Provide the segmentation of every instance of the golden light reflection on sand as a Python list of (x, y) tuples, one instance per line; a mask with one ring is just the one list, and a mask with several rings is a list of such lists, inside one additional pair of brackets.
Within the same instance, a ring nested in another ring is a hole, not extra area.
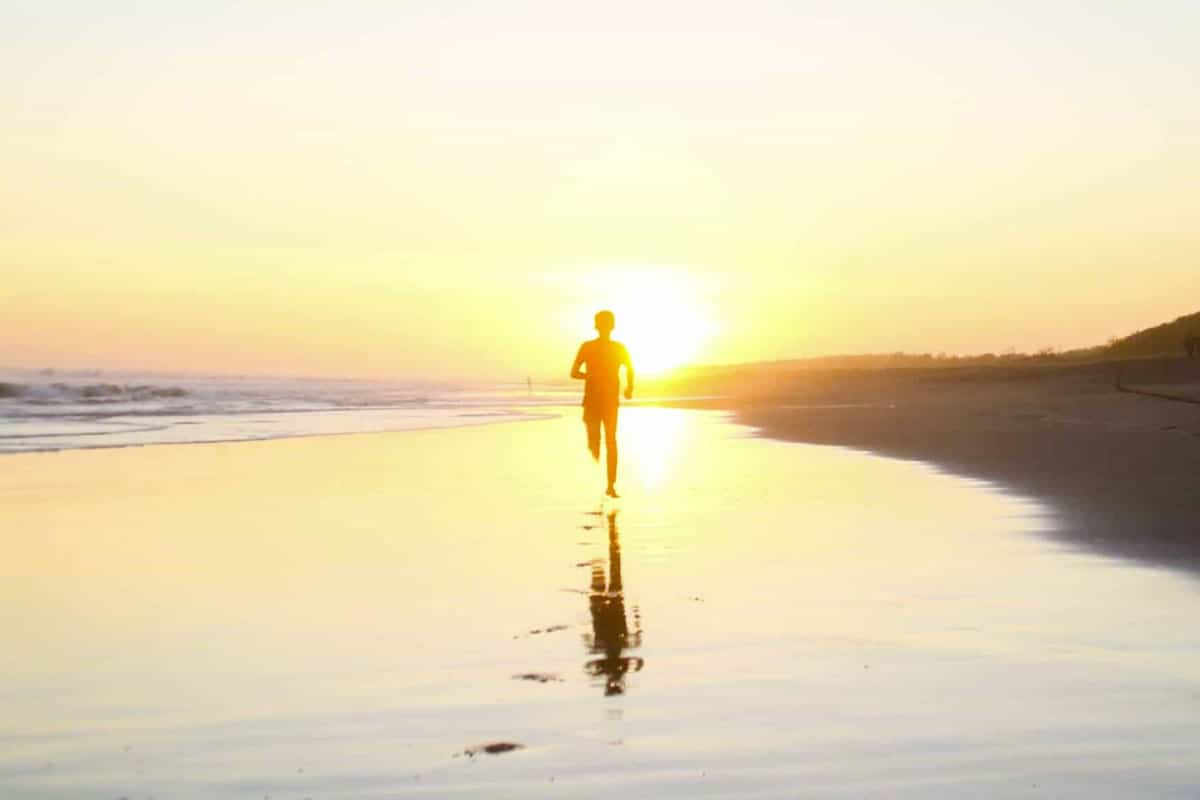
[(630, 444), (621, 451), (627, 454), (623, 466), (627, 475), (637, 482), (642, 490), (652, 491), (658, 488), (671, 471), (679, 469), (678, 459), (682, 439), (686, 432), (687, 412), (675, 409), (659, 408), (639, 408), (631, 413), (627, 408), (620, 420), (619, 430), (624, 441)]

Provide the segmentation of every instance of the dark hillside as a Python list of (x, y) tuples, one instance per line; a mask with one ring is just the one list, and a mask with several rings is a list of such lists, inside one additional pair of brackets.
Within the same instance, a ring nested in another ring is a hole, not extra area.
[(1155, 356), (1176, 356), (1185, 353), (1184, 342), (1190, 336), (1200, 337), (1200, 311), (1159, 325), (1142, 330), (1128, 336), (1111, 341), (1104, 351), (1105, 356), (1120, 358), (1135, 358)]

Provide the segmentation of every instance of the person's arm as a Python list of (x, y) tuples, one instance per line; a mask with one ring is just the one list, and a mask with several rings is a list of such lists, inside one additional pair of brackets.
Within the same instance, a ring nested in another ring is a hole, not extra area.
[(622, 361), (626, 370), (626, 382), (625, 399), (632, 399), (635, 381), (635, 373), (631, 358), (626, 348), (623, 348), (623, 357)]
[(586, 345), (581, 345), (578, 351), (571, 369), (570, 377), (574, 379), (586, 379), (586, 373), (580, 369), (584, 362), (585, 358), (585, 349)]

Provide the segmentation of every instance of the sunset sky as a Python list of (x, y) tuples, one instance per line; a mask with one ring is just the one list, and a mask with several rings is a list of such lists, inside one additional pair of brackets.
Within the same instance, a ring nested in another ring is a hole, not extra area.
[(607, 2), (172, 3), (7, 2), (0, 13), (0, 365), (125, 368), (379, 377), (493, 378), (562, 377), (599, 306), (617, 311), (617, 331), (647, 367), (893, 350), (975, 352), (1089, 345), (1200, 309), (1200, 9), (1195, 2)]

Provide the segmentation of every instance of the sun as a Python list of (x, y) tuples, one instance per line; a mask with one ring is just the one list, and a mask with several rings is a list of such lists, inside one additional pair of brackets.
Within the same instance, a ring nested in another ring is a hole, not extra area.
[(711, 341), (715, 325), (711, 314), (702, 299), (697, 283), (681, 270), (627, 267), (598, 270), (603, 276), (604, 291), (595, 296), (595, 309), (610, 308), (617, 318), (613, 338), (627, 345), (638, 374), (653, 375), (696, 361), (706, 361), (705, 352)]
[(614, 336), (627, 345), (638, 371), (645, 374), (657, 374), (688, 363), (701, 354), (708, 337), (707, 323), (695, 308), (679, 302), (677, 298), (670, 296), (640, 298), (619, 308), (618, 326)]

